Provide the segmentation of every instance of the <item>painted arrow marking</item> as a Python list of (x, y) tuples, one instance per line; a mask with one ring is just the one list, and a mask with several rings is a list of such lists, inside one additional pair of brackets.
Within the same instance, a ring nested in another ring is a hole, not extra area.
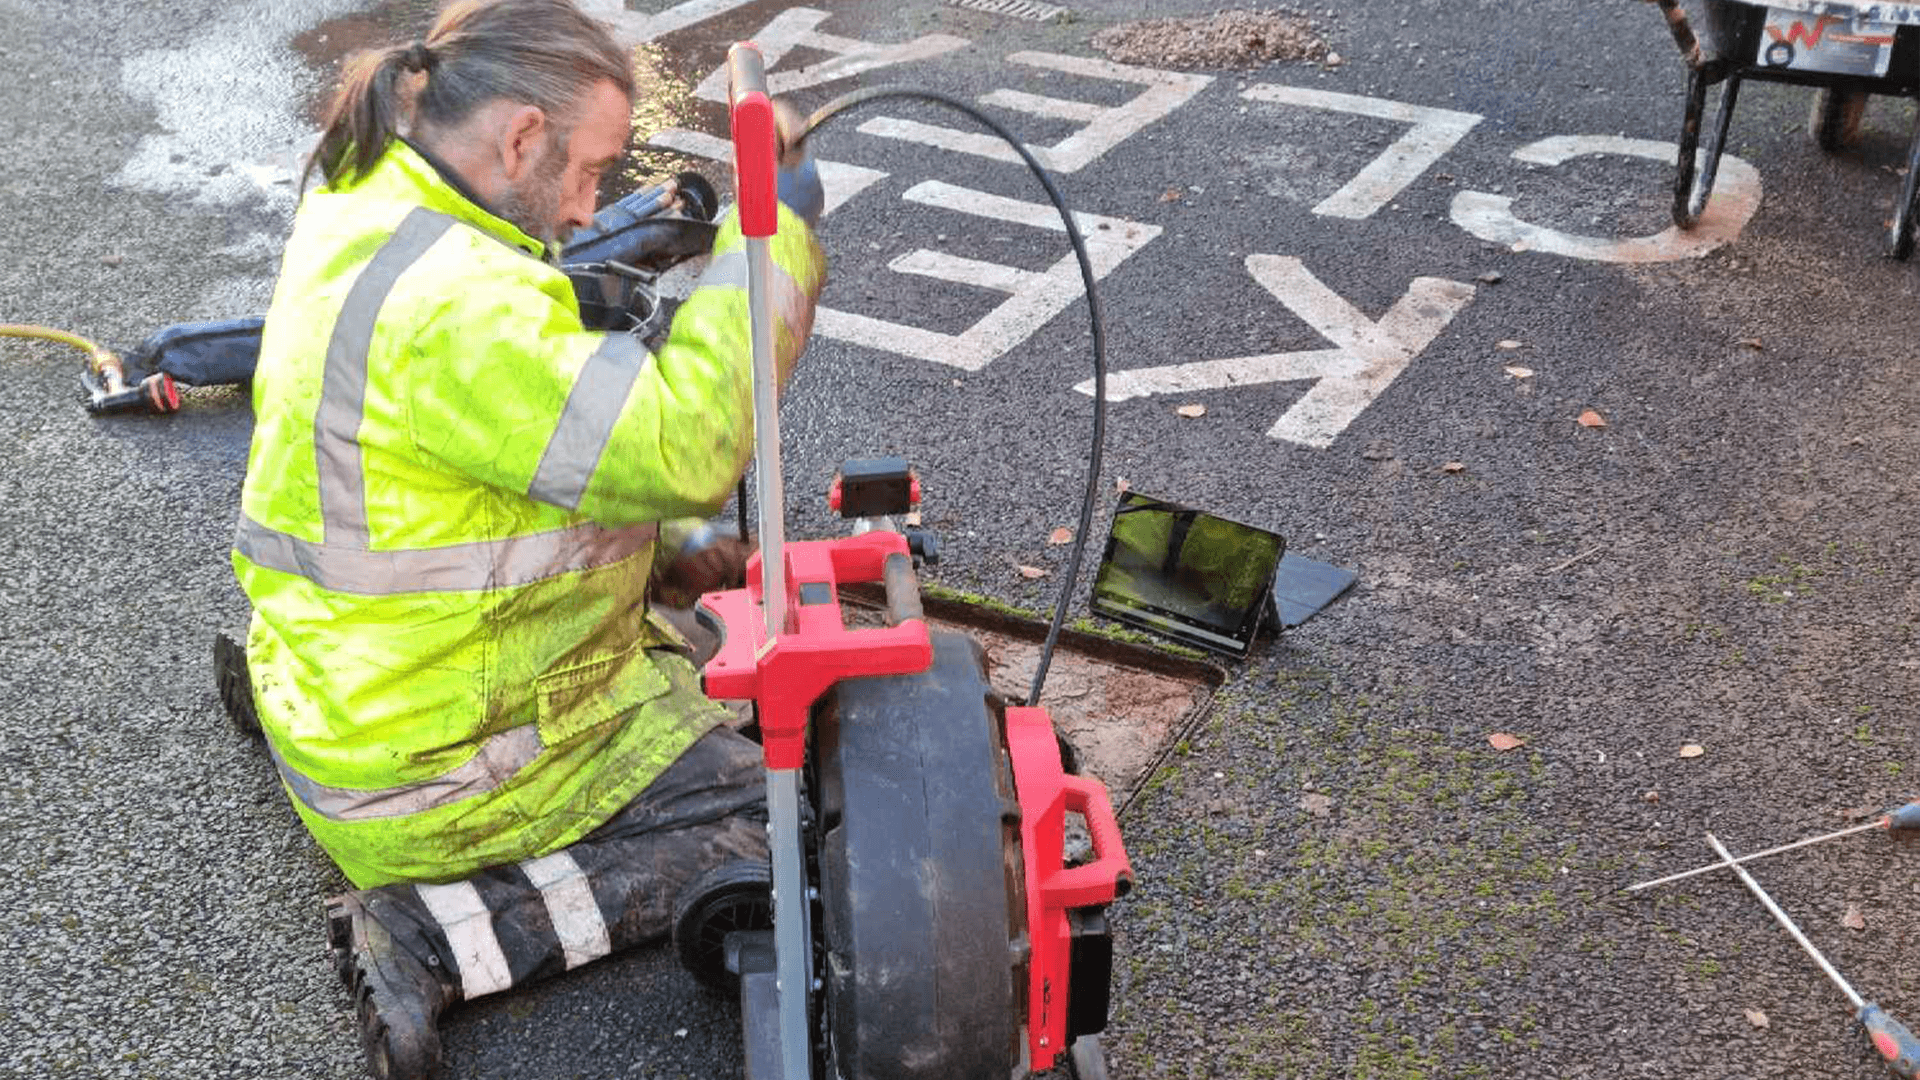
[(752, 0), (688, 0), (653, 15), (627, 10), (626, 0), (582, 0), (580, 7), (589, 14), (609, 24), (623, 45), (631, 46), (645, 43), (714, 18), (747, 4)]
[[(1269, 430), (1270, 437), (1324, 450), (1434, 340), (1475, 295), (1474, 286), (1439, 278), (1415, 278), (1405, 295), (1378, 321), (1372, 320), (1317, 279), (1297, 257), (1256, 254), (1246, 258), (1247, 271), (1282, 304), (1334, 344), (1335, 348), (1230, 358), (1118, 372), (1107, 378), (1108, 401), (1153, 395), (1196, 392), (1230, 387), (1313, 380), (1314, 384)], [(1091, 397), (1094, 388), (1090, 379), (1075, 388)]]
[[(829, 11), (802, 7), (783, 10), (752, 39), (762, 51), (768, 74), (768, 91), (776, 97), (900, 64), (925, 61), (970, 44), (966, 39), (944, 34), (931, 34), (900, 44), (886, 45), (819, 32), (819, 26), (830, 17)], [(702, 100), (726, 102), (728, 68), (723, 64), (703, 79), (694, 92)], [(772, 71), (796, 47), (829, 52), (833, 58), (789, 71)]]

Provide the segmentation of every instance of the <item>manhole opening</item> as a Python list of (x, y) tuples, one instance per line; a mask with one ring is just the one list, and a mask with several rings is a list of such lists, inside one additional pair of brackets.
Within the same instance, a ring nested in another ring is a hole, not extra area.
[[(1156, 647), (1064, 627), (1049, 667), (1041, 703), (1080, 755), (1081, 771), (1102, 780), (1121, 814), (1182, 739), (1187, 738), (1207, 712), (1215, 692), (1229, 673), (1218, 664), (1175, 654)], [(973, 636), (985, 649), (990, 684), (1012, 704), (1026, 701), (1048, 628), (1047, 623), (983, 605), (928, 595), (922, 600), (929, 624), (935, 628), (962, 631)], [(840, 592), (852, 626), (880, 625), (882, 599), (877, 589), (853, 585)]]

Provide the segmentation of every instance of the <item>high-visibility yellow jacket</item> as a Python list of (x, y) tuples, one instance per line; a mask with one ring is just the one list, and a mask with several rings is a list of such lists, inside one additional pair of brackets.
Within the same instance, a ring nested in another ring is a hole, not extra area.
[[(583, 330), (572, 287), (538, 242), (473, 202), (410, 146), (397, 139), (367, 174), (311, 192), (302, 202), (268, 316), (253, 391), (256, 420), (232, 561), (254, 610), (247, 648), (258, 710), (291, 801), (316, 838), (356, 885), (461, 878), (482, 867), (544, 854), (581, 838), (629, 801), (717, 721), (689, 663), (652, 648), (678, 640), (644, 603), (659, 522), (717, 511), (751, 456), (751, 369), (743, 242), (735, 219), (723, 223), (707, 275), (678, 312), (663, 348), (651, 355), (632, 337)], [(784, 208), (773, 251), (783, 367), (803, 348), (825, 263), (807, 226)]]

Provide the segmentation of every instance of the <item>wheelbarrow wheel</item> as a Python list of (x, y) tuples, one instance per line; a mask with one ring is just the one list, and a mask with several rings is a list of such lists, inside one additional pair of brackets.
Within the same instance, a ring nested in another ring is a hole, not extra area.
[(1809, 129), (1817, 145), (1825, 152), (1832, 153), (1839, 151), (1857, 139), (1871, 94), (1865, 91), (1824, 87), (1818, 89), (1814, 95), (1808, 123)]
[(1904, 261), (1913, 254), (1915, 242), (1916, 219), (1920, 217), (1920, 121), (1916, 121), (1915, 131), (1908, 149), (1907, 164), (1895, 205), (1887, 245), (1888, 254), (1895, 259)]

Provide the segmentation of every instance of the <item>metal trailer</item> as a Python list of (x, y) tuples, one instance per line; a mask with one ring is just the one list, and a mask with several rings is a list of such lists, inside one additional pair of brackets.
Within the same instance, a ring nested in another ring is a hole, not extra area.
[[(1742, 82), (1757, 80), (1816, 87), (1809, 126), (1816, 143), (1827, 152), (1837, 151), (1856, 135), (1870, 95), (1920, 98), (1920, 3), (1872, 2), (1868, 0), (1704, 0), (1703, 34), (1697, 35), (1679, 0), (1653, 0), (1666, 14), (1671, 32), (1691, 71), (1684, 124), (1678, 152), (1672, 218), (1681, 228), (1691, 228), (1701, 218), (1712, 191)], [(1916, 125), (1887, 241), (1888, 255), (1903, 260), (1912, 255), (1920, 180), (1920, 125)], [(1716, 84), (1724, 84), (1703, 149), (1701, 135), (1708, 91)]]

